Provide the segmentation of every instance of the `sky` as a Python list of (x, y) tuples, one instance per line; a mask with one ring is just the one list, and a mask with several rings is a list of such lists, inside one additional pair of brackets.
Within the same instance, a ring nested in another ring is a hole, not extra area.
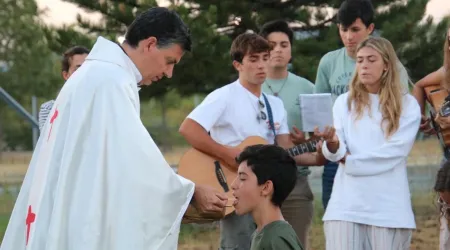
[[(47, 23), (57, 26), (64, 24), (71, 24), (76, 22), (76, 16), (79, 12), (83, 16), (89, 16), (94, 21), (100, 19), (100, 14), (88, 14), (73, 4), (65, 2), (61, 0), (36, 0), (40, 9), (48, 8), (48, 13), (42, 19)], [(443, 16), (450, 15), (450, 0), (429, 0), (427, 7), (427, 15), (432, 15), (438, 22)]]

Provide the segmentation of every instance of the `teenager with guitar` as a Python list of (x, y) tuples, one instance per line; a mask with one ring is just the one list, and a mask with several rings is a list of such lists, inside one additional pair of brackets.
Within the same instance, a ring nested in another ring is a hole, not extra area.
[[(345, 0), (340, 7), (337, 16), (337, 23), (339, 30), (339, 35), (345, 47), (325, 54), (321, 59), (318, 68), (315, 85), (315, 93), (331, 93), (334, 99), (348, 91), (348, 87), (356, 65), (356, 49), (358, 44), (368, 38), (375, 28), (374, 23), (374, 9), (370, 0)], [(327, 162), (324, 167), (322, 199), (324, 208), (326, 208), (332, 191), (334, 178), (338, 167), (338, 163), (332, 162)], [(402, 84), (407, 88), (409, 80), (407, 73), (403, 66), (398, 61), (399, 69), (401, 74)]]
[(350, 84), (349, 92), (341, 95), (336, 99), (333, 109), (334, 126), (316, 135), (324, 138), (323, 154), (329, 161), (340, 162), (330, 200), (323, 219), (326, 241), (326, 249), (340, 250), (355, 249), (392, 250), (409, 250), (413, 230), (416, 226), (412, 209), (407, 173), (407, 158), (414, 143), (421, 119), (420, 108), (414, 97), (403, 91), (397, 64), (398, 60), (391, 43), (387, 39), (371, 37), (361, 43), (356, 50), (356, 72)]
[[(419, 128), (426, 134), (434, 134), (436, 131), (431, 126), (431, 118), (443, 129), (446, 129), (450, 127), (450, 117), (440, 117), (440, 116), (428, 118), (425, 114), (425, 88), (433, 85), (440, 86), (448, 91), (450, 90), (450, 28), (449, 28), (446, 35), (446, 39), (444, 45), (444, 62), (442, 67), (436, 71), (424, 77), (415, 84), (413, 91), (414, 96), (417, 100), (421, 108), (422, 122)], [(440, 250), (449, 249), (450, 247), (450, 233), (447, 213), (441, 215), (440, 226)], [(443, 164), (445, 161), (444, 167), (447, 169), (439, 171), (435, 189), (442, 189), (444, 184), (438, 180), (444, 181), (444, 175), (448, 173), (449, 164), (444, 154)], [(450, 210), (444, 208), (450, 205), (450, 200), (447, 200), (447, 203), (441, 201), (439, 205), (442, 212), (447, 212)], [(444, 188), (450, 188), (449, 186)]]
[[(262, 137), (270, 144), (276, 143), (283, 148), (289, 148), (293, 146), (289, 134), (286, 113), (283, 103), (280, 99), (270, 95), (262, 94), (261, 86), (266, 78), (271, 48), (267, 40), (256, 34), (245, 33), (240, 35), (233, 41), (230, 52), (234, 68), (238, 71), (239, 77), (235, 82), (226, 85), (210, 93), (188, 116), (180, 127), (180, 132), (193, 147), (214, 157), (220, 159), (237, 172), (238, 167), (236, 158), (242, 150), (235, 147), (249, 137), (254, 136)], [(220, 221), (220, 249), (229, 249), (246, 250), (250, 249), (251, 236), (255, 229), (255, 225), (251, 215), (238, 216), (233, 212)], [(306, 153), (295, 156), (296, 163), (302, 166), (321, 165), (324, 161), (323, 155), (315, 153)]]
[[(262, 87), (263, 92), (269, 94), (279, 97), (282, 101), (287, 112), (287, 121), (289, 126), (292, 130), (290, 135), (294, 144), (299, 144), (305, 142), (305, 137), (302, 131), (302, 124), (299, 103), (299, 94), (313, 94), (315, 85), (306, 79), (289, 72), (287, 68), (292, 56), (292, 52), (293, 32), (285, 21), (277, 20), (264, 24), (260, 31), (260, 35), (267, 39), (273, 46), (270, 57), (268, 75)], [(311, 172), (308, 167), (299, 166), (297, 169), (297, 179), (296, 186), (287, 198), (281, 209), (284, 217), (287, 222), (291, 224), (305, 249), (307, 249), (309, 229), (311, 225), (314, 210), (313, 205), (313, 196), (308, 179), (308, 176)]]
[[(445, 89), (450, 90), (450, 28), (449, 28), (446, 35), (446, 39), (444, 45), (444, 61), (443, 66), (434, 72), (426, 76), (420, 80), (414, 85), (413, 94), (419, 103), (421, 109), (422, 115), (422, 119), (421, 130), (427, 134), (431, 134), (435, 132), (430, 125), (430, 119), (426, 117), (425, 112), (425, 93), (424, 88), (430, 86), (437, 85), (441, 85)], [(442, 128), (446, 128), (450, 127), (450, 117), (436, 117), (438, 118), (433, 118)]]

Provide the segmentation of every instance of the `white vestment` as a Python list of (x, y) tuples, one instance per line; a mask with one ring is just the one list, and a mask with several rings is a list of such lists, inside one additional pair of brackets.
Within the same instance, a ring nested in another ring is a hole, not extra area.
[(0, 250), (153, 250), (157, 249), (166, 250), (177, 249), (178, 237), (181, 220), (193, 195), (194, 183), (175, 174), (166, 161), (140, 120), (140, 108), (137, 83), (143, 79), (136, 67), (118, 45), (103, 38), (99, 37), (91, 52), (84, 63), (65, 84), (57, 98), (44, 127), (31, 161), (8, 225)]

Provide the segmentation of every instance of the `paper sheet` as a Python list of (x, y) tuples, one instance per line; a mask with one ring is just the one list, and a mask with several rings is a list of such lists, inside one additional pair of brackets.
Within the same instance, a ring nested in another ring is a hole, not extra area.
[(333, 121), (332, 110), (333, 102), (332, 97), (330, 93), (321, 93), (319, 94), (300, 94), (299, 97), (300, 110), (302, 118), (303, 131), (308, 132), (313, 132), (315, 127), (318, 126), (320, 131), (323, 131), (324, 127), (333, 125)]

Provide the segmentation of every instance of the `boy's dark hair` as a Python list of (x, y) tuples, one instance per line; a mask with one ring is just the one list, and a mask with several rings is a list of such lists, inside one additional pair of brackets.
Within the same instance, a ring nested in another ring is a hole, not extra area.
[(244, 33), (237, 36), (234, 40), (231, 46), (230, 52), (232, 60), (242, 63), (244, 56), (248, 54), (254, 54), (264, 52), (270, 52), (272, 48), (268, 41), (260, 35), (252, 33)]
[(129, 26), (125, 38), (125, 42), (133, 48), (137, 47), (139, 42), (150, 37), (155, 37), (157, 40), (157, 44), (159, 48), (165, 48), (177, 43), (185, 51), (191, 51), (191, 37), (189, 29), (176, 12), (162, 7), (155, 7), (147, 10), (138, 15), (134, 21)]
[(295, 187), (297, 179), (297, 169), (295, 160), (291, 157), (285, 149), (275, 145), (253, 145), (245, 148), (237, 158), (238, 165), (239, 164), (247, 160), (247, 165), (256, 174), (258, 185), (262, 185), (268, 181), (272, 181), (274, 190), (271, 201), (276, 206), (281, 207), (284, 201)]
[(275, 32), (279, 32), (283, 33), (287, 35), (292, 46), (293, 40), (293, 32), (286, 21), (282, 20), (275, 20), (264, 24), (261, 29), (259, 34), (263, 37), (267, 39), (267, 38), (271, 33)]
[(374, 9), (372, 4), (370, 0), (345, 0), (341, 5), (338, 12), (337, 17), (337, 23), (343, 25), (343, 27), (348, 27), (359, 18), (360, 18), (366, 27), (373, 23), (374, 17)]
[(63, 55), (62, 64), (62, 69), (63, 73), (64, 71), (66, 72), (69, 70), (70, 66), (70, 62), (73, 56), (78, 55), (89, 54), (90, 52), (88, 49), (82, 46), (74, 46), (65, 51)]

